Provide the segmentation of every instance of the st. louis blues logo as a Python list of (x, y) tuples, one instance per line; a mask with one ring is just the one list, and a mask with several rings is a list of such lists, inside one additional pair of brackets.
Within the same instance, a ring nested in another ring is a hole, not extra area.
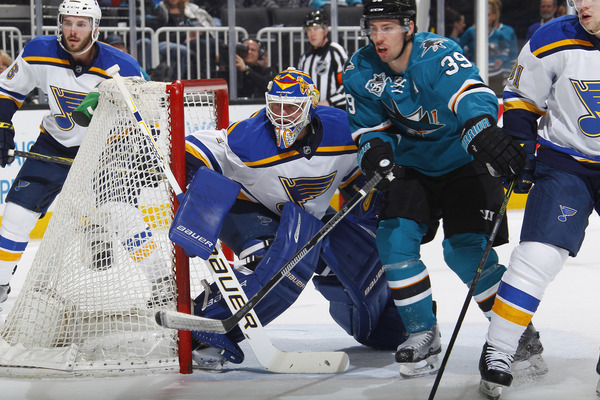
[(51, 86), (51, 94), (54, 98), (60, 109), (62, 112), (53, 116), (59, 128), (64, 131), (71, 130), (75, 125), (75, 124), (70, 113), (82, 102), (86, 95), (86, 93), (73, 91), (57, 87)]
[(579, 81), (571, 79), (572, 84), (578, 97), (587, 111), (587, 114), (582, 116), (578, 119), (578, 125), (583, 134), (589, 137), (596, 137), (600, 136), (600, 81)]
[[(279, 178), (282, 185), (290, 200), (303, 208), (306, 202), (324, 194), (331, 186), (336, 176), (336, 172), (332, 172), (331, 174), (325, 176), (315, 177), (307, 177), (291, 178), (281, 177)], [(281, 212), (285, 203), (285, 202), (276, 204), (277, 209)]]
[(578, 211), (574, 209), (566, 206), (560, 205), (560, 208), (562, 215), (558, 216), (558, 220), (561, 222), (566, 222), (568, 217), (575, 215)]

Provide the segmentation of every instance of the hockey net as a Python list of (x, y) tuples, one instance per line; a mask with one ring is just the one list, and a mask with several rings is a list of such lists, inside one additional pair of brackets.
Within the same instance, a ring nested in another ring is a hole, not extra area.
[[(190, 332), (179, 332), (158, 326), (153, 316), (161, 308), (191, 312), (191, 296), (201, 292), (200, 279), (210, 280), (205, 264), (193, 265), (193, 273), (189, 274), (189, 262), (183, 251), (168, 240), (168, 230), (176, 209), (176, 200), (152, 148), (152, 142), (140, 128), (112, 79), (100, 84), (100, 100), (85, 137), (62, 190), (55, 203), (54, 212), (20, 293), (0, 332), (0, 366), (6, 373), (18, 375), (33, 368), (41, 375), (65, 374), (174, 371), (191, 372)], [(223, 80), (178, 81), (173, 84), (126, 79), (127, 86), (161, 153), (171, 161), (171, 168), (181, 187), (185, 187), (185, 148), (184, 135), (197, 129), (226, 128), (228, 123), (227, 87)]]

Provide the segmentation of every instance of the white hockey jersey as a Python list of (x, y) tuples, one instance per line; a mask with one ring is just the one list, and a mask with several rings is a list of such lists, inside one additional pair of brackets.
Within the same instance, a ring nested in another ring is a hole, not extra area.
[(292, 201), (319, 219), (323, 217), (337, 188), (344, 187), (361, 174), (357, 164), (357, 148), (351, 136), (345, 111), (329, 107), (317, 106), (316, 117), (312, 123), (314, 132), (309, 141), (284, 150), (277, 148), (272, 127), (267, 118), (264, 108), (248, 119), (231, 125), (227, 130), (213, 131), (199, 131), (186, 137), (186, 145), (188, 174), (193, 175), (200, 166), (206, 166), (241, 184), (240, 198), (250, 201), (260, 203), (280, 216), (284, 203)]
[(48, 97), (50, 112), (42, 119), (41, 130), (50, 135), (65, 147), (80, 146), (87, 128), (76, 125), (70, 114), (97, 84), (110, 77), (105, 70), (118, 63), (121, 76), (142, 76), (139, 63), (127, 53), (100, 42), (96, 42), (97, 52), (89, 66), (85, 67), (73, 64), (70, 55), (58, 44), (56, 36), (41, 36), (31, 40), (10, 67), (0, 75), (0, 122), (10, 122), (14, 113), (21, 107), (27, 95), (35, 88), (40, 88)]
[[(510, 131), (512, 135), (525, 140), (535, 140), (537, 133), (539, 142), (542, 148), (553, 150), (554, 158), (569, 155), (572, 159), (588, 163), (600, 163), (600, 39), (586, 33), (575, 16), (571, 15), (552, 20), (539, 28), (521, 51), (504, 93), (504, 119), (503, 128)], [(536, 123), (540, 116), (539, 130)]]

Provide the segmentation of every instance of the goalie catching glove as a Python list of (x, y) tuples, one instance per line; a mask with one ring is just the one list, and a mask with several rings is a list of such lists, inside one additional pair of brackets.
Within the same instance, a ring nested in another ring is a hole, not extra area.
[(496, 123), (493, 117), (489, 115), (485, 115), (470, 119), (465, 124), (461, 136), (462, 147), (478, 161), (485, 165), (492, 176), (496, 177), (518, 175), (525, 165), (526, 154), (522, 147), (509, 135), (502, 129), (496, 126)]
[[(403, 172), (401, 167), (394, 163), (394, 156), (392, 147), (390, 143), (379, 138), (373, 138), (361, 144), (358, 154), (358, 163), (362, 172), (366, 175), (367, 179), (371, 179), (375, 173), (379, 173), (383, 178), (377, 186), (378, 189), (385, 190), (393, 179), (400, 177)], [(387, 176), (392, 173), (392, 178)]]

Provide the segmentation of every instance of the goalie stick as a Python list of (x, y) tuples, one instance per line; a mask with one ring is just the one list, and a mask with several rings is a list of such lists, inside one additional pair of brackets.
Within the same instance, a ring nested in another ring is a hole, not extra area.
[[(157, 311), (156, 318), (159, 325), (176, 329), (224, 334), (228, 332), (246, 318), (248, 313), (267, 295), (280, 280), (284, 278), (301, 259), (333, 229), (383, 178), (378, 172), (347, 202), (341, 208), (296, 254), (253, 296), (247, 301), (231, 316), (223, 320), (209, 318), (166, 310)], [(393, 176), (391, 172), (385, 179), (393, 180)]]
[[(256, 314), (252, 312), (247, 314), (253, 319), (253, 324), (246, 324), (245, 321), (240, 321), (239, 325), (259, 363), (267, 370), (279, 373), (333, 373), (344, 372), (350, 363), (346, 352), (309, 352), (305, 353), (289, 352), (284, 352), (278, 349), (272, 344)], [(106, 71), (115, 81), (129, 108), (141, 129), (151, 141), (157, 157), (161, 161), (161, 165), (169, 183), (177, 197), (184, 194), (171, 170), (167, 161), (161, 153), (147, 125), (143, 119), (133, 100), (131, 95), (119, 73), (119, 65), (114, 65)], [(235, 308), (225, 293), (234, 290), (245, 300), (245, 295), (238, 280), (222, 252), (221, 248), (217, 245), (209, 258), (210, 272), (227, 302), (228, 306), (233, 314)], [(211, 266), (218, 265), (219, 276)], [(225, 288), (223, 280), (228, 280), (230, 286)], [(190, 314), (180, 313), (184, 315)]]
[(51, 162), (63, 164), (70, 165), (72, 164), (74, 160), (70, 158), (67, 158), (55, 156), (51, 156), (37, 153), (21, 151), (12, 149), (8, 150), (8, 156), (17, 156), (25, 158), (29, 158), (42, 161), (46, 161)]

